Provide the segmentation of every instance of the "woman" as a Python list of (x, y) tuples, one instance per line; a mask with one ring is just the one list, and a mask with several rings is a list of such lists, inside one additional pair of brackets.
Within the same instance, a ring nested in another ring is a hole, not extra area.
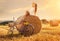
[(32, 4), (32, 8), (28, 11), (33, 15), (36, 15), (37, 9), (37, 4), (33, 2)]

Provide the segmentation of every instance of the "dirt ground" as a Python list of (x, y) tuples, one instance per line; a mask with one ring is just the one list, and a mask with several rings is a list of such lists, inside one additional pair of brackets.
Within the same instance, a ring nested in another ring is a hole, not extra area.
[(14, 32), (14, 36), (13, 34), (12, 36), (8, 34), (9, 27), (7, 26), (0, 26), (0, 41), (60, 41), (60, 26), (51, 27), (49, 24), (45, 24), (45, 26), (43, 23), (41, 31), (37, 34), (33, 35), (29, 37), (25, 37), (21, 35), (18, 35), (18, 31), (16, 29), (12, 32)]

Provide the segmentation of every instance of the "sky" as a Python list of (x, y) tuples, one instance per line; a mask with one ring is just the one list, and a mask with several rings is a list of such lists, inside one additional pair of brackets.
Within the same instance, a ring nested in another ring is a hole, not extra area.
[(54, 19), (60, 19), (60, 0), (0, 0), (0, 20), (13, 20), (13, 17), (18, 18), (20, 16), (24, 15), (26, 11), (27, 10), (31, 9), (31, 6), (33, 2), (37, 3), (38, 6), (37, 15), (40, 19), (49, 19), (47, 20)]

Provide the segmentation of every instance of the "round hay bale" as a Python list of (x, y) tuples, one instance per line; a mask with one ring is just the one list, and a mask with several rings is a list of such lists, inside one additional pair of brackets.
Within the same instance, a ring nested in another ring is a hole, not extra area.
[[(28, 12), (27, 11), (25, 15), (18, 18), (17, 17), (16, 24), (17, 25), (15, 25), (18, 31), (22, 33), (24, 35), (29, 36), (33, 34), (36, 34), (40, 32), (42, 25), (41, 27), (41, 22), (39, 18), (36, 16), (28, 14), (30, 13)], [(26, 25), (25, 26), (24, 22), (28, 22), (28, 25)], [(28, 26), (30, 25), (31, 23), (31, 26)], [(28, 31), (26, 31), (27, 29)], [(30, 30), (28, 30), (28, 29), (29, 29)], [(33, 32), (33, 33), (32, 34), (32, 32)]]
[(48, 24), (49, 22), (45, 19), (43, 19), (41, 20), (43, 24)]
[(55, 21), (51, 20), (50, 22), (50, 26), (58, 26), (59, 25), (58, 21)]

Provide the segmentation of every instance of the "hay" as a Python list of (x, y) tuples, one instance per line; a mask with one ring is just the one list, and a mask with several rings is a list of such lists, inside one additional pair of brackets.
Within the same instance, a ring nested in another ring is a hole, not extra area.
[(50, 21), (50, 26), (58, 26), (60, 24), (56, 21)]
[[(27, 34), (23, 34), (28, 36), (30, 33), (31, 35), (31, 31), (34, 32), (32, 34), (36, 34), (36, 33), (40, 32), (41, 28), (41, 22), (39, 18), (37, 16), (31, 15), (29, 13), (21, 17), (19, 17), (16, 21), (16, 26), (19, 32), (21, 30), (22, 26), (23, 26), (25, 25), (21, 25), (22, 23), (20, 22), (25, 21), (26, 21), (33, 25), (34, 27), (34, 31), (32, 30), (29, 30), (28, 33), (24, 32), (22, 32)], [(26, 29), (22, 29), (22, 31), (25, 30), (26, 31), (28, 29), (24, 30)], [(30, 29), (30, 27), (27, 28)], [(27, 27), (23, 27), (25, 28)], [(20, 23), (21, 24), (19, 24), (19, 23)], [(30, 32), (29, 33), (29, 31), (30, 31)]]
[(48, 24), (49, 22), (45, 19), (43, 19), (41, 20), (43, 24)]

